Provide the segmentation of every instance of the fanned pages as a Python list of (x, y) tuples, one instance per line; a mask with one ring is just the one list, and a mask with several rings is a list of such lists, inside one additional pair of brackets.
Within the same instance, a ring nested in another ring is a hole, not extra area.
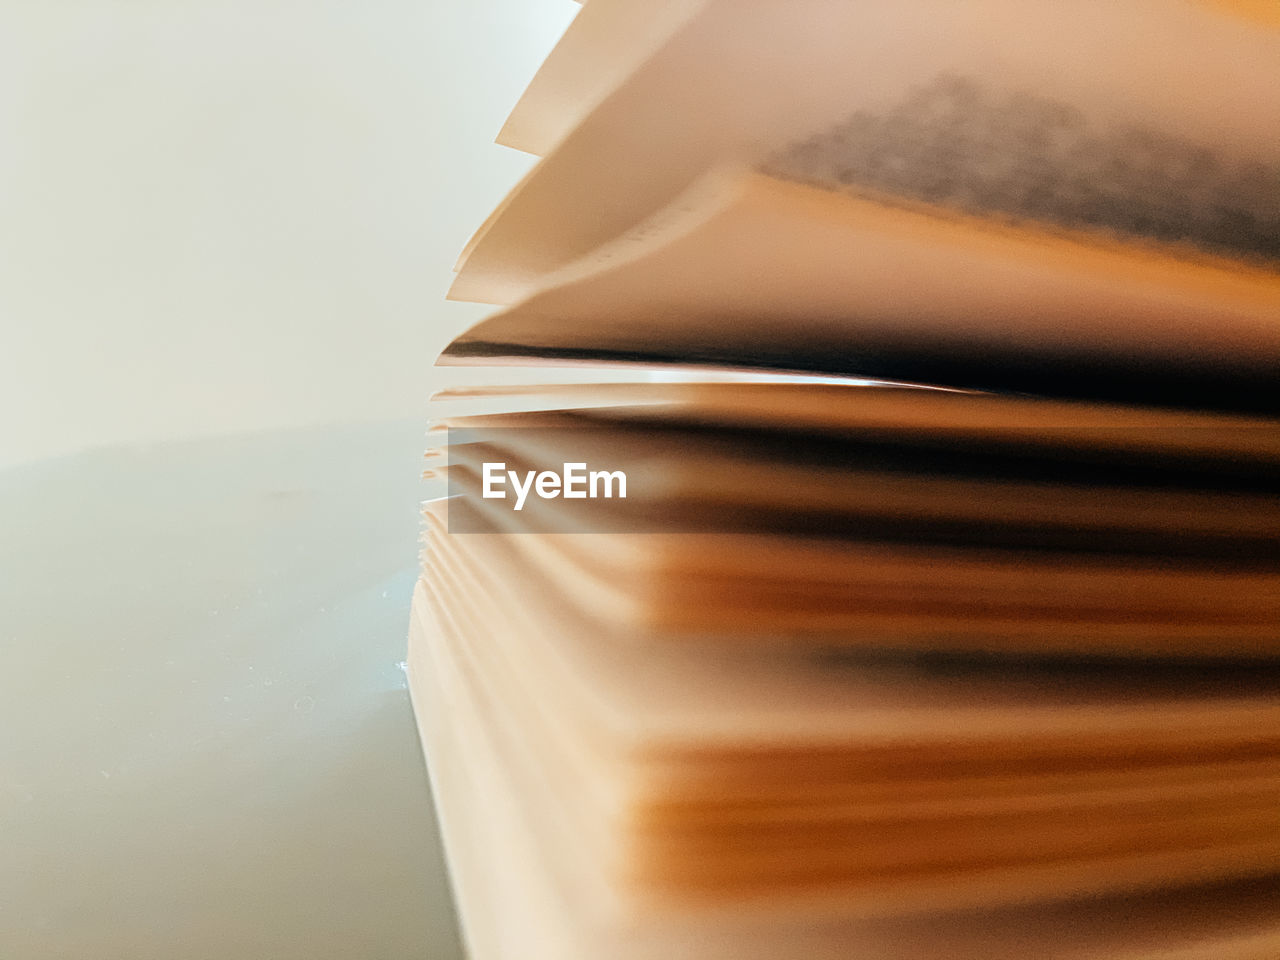
[(1089, 244), (1075, 238), (837, 194), (753, 174), (725, 174), (703, 185), (647, 229), (620, 240), (556, 275), (545, 289), (458, 337), (445, 355), (451, 361), (538, 356), (777, 366), (974, 387), (1168, 401), (1193, 390), (1209, 404), (1276, 409), (1280, 363), (1280, 274), (1264, 267), (1115, 243)]
[[(1166, 242), (1276, 265), (1280, 200), (1280, 85), (1275, 84), (1280, 32), (1275, 23), (1242, 15), (1243, 4), (1210, 0), (1085, 0), (1067, 5), (1046, 0), (909, 0), (893, 4), (819, 0), (708, 0), (571, 132), (514, 193), (501, 216), (486, 226), (462, 266), (453, 296), (507, 303), (536, 289), (540, 279), (642, 223), (716, 166), (739, 164), (840, 192), (884, 194), (983, 216), (1141, 241)], [(602, 0), (602, 4), (624, 7), (628, 0)]]
[(1280, 83), (1280, 14), (1252, 0), (905, 0), (662, 0), (589, 0), (515, 108), (499, 141), (543, 157), (462, 250), (453, 296), (502, 305), (445, 349), (432, 398), (425, 471), (440, 495), (426, 504), (407, 667), (465, 936), (473, 960), (1273, 960), (1280, 955)]

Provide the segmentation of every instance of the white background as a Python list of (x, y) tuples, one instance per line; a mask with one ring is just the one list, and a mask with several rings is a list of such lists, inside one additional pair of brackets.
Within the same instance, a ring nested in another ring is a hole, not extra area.
[(426, 371), (449, 332), (484, 313), (480, 307), (442, 302), (452, 263), (469, 234), (531, 161), (491, 142), (503, 119), (578, 5), (561, 0), (0, 0), (0, 467), (95, 447), (303, 425), (425, 416)]

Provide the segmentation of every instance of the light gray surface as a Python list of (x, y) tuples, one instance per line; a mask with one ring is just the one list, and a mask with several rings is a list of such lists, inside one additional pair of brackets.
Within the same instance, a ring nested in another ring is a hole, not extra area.
[(425, 774), (402, 671), (410, 592), (415, 576), (421, 425), (398, 423), (301, 431), (97, 452), (0, 472), (0, 956), (7, 958), (350, 960), (450, 959), (460, 957)]

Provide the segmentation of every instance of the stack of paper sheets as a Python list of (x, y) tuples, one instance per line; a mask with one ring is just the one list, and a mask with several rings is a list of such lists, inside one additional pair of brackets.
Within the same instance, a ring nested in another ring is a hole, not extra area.
[(1225, 2), (837, 2), (833, 0), (590, 0), (519, 103), (502, 140), (544, 156), (464, 251), (453, 294), (507, 305), (447, 348), (445, 364), (487, 366), (437, 393), (428, 470), (448, 482), (449, 497), (428, 503), (409, 670), (466, 937), (475, 958), (600, 958), (1125, 958), (1274, 960), (1280, 953), (1280, 87), (1280, 20), (1260, 5)]

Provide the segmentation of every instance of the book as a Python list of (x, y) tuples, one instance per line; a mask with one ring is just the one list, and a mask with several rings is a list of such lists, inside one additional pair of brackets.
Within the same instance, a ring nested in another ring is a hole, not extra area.
[(500, 305), (445, 349), (433, 404), (426, 469), (448, 492), (424, 505), (423, 573), (414, 597), (407, 666), (465, 937), (474, 958), (668, 958), (1273, 958), (1280, 953), (1280, 145), (1280, 24), (1264, 6), (1222, 2), (880, 4), (589, 0), (517, 105), (499, 139), (543, 157), (465, 247), (452, 295)]

